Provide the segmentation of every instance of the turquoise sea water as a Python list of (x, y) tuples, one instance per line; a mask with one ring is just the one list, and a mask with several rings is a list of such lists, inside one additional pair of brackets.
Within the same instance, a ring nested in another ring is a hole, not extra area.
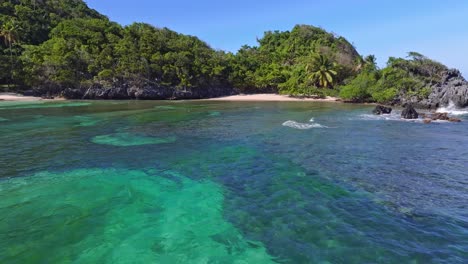
[(75, 102), (20, 103), (0, 102), (0, 263), (468, 263), (468, 115), (460, 115), (464, 122), (424, 124), (418, 121), (402, 121), (395, 115), (379, 117), (369, 115), (373, 106), (326, 103), (205, 102), (81, 101)]

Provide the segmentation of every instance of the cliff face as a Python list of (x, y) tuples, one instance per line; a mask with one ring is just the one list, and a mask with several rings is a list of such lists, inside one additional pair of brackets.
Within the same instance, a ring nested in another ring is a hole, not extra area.
[(468, 82), (464, 79), (459, 70), (451, 69), (444, 72), (440, 82), (432, 86), (432, 90), (427, 98), (421, 99), (415, 96), (411, 97), (407, 97), (403, 96), (399, 99), (399, 104), (403, 105), (407, 104), (411, 104), (419, 108), (435, 109), (440, 107), (449, 105), (450, 102), (453, 102), (455, 106), (462, 108), (464, 107), (468, 107)]
[(432, 93), (430, 94), (426, 104), (432, 106), (438, 106), (447, 105), (452, 102), (459, 107), (468, 107), (468, 82), (466, 81), (458, 70), (449, 70), (443, 77), (443, 82), (433, 87)]

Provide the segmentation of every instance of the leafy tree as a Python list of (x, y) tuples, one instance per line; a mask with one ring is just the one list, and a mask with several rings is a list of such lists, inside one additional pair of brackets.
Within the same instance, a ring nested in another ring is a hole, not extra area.
[(121, 34), (121, 28), (116, 24), (104, 19), (73, 19), (63, 21), (51, 33), (51, 39), (38, 46), (25, 46), (26, 49), (21, 58), (25, 65), (25, 70), (32, 77), (27, 81), (31, 85), (40, 85), (45, 84), (54, 86), (73, 87), (79, 87), (88, 83), (96, 77), (109, 76), (101, 71), (112, 70), (117, 62), (114, 52), (114, 47)]
[(330, 87), (334, 84), (340, 84), (346, 79), (356, 75), (358, 62), (361, 58), (352, 45), (346, 39), (339, 37), (320, 28), (306, 25), (297, 25), (290, 31), (267, 31), (262, 38), (258, 39), (259, 47), (242, 47), (233, 60), (231, 79), (234, 86), (243, 91), (276, 91), (289, 94), (311, 94), (311, 91), (318, 91), (314, 88), (321, 85), (319, 79), (311, 81), (312, 71), (306, 72), (305, 67), (311, 69), (311, 59), (321, 54), (326, 57), (334, 66), (331, 70), (337, 74), (327, 71), (333, 81), (329, 82), (325, 74), (322, 79), (322, 84), (326, 83)]
[(10, 82), (14, 81), (13, 80), (13, 70), (14, 66), (13, 49), (13, 44), (14, 44), (19, 41), (18, 30), (18, 23), (13, 19), (3, 24), (0, 29), (0, 37), (3, 38), (5, 45), (8, 47), (10, 55), (9, 61), (10, 65)]
[(364, 58), (364, 71), (372, 72), (373, 71), (377, 70), (377, 60), (375, 56), (376, 55), (369, 55)]
[[(7, 1), (0, 1), (0, 28), (11, 30), (12, 23), (14, 30), (16, 39), (21, 38), (21, 45), (38, 45), (49, 39), (49, 34), (54, 27), (64, 20), (75, 18), (98, 18), (103, 19), (105, 17), (94, 10), (87, 7), (87, 6), (82, 0), (11, 0)], [(15, 76), (14, 80), (16, 84), (22, 84), (25, 80), (25, 75), (22, 70), (22, 66), (18, 58), (23, 52), (23, 47), (13, 40), (11, 47), (2, 41), (0, 41), (0, 84), (5, 83), (11, 83), (13, 75)], [(10, 62), (13, 61), (13, 68)]]
[(372, 96), (370, 91), (374, 89), (372, 88), (377, 85), (377, 77), (375, 73), (367, 72), (362, 72), (348, 84), (342, 87), (339, 94), (341, 98), (351, 100), (357, 102), (361, 102), (372, 101)]
[(338, 73), (334, 70), (335, 66), (326, 56), (321, 54), (316, 56), (311, 59), (310, 63), (306, 65), (306, 71), (310, 74), (310, 78), (318, 87), (327, 88), (333, 86), (334, 78)]
[(372, 101), (382, 103), (390, 103), (398, 97), (410, 97), (427, 98), (430, 92), (430, 86), (437, 82), (437, 76), (442, 74), (447, 68), (439, 63), (431, 60), (419, 53), (410, 51), (408, 59), (390, 57), (387, 63), (387, 67), (381, 70), (377, 69), (369, 56), (364, 59), (366, 65), (358, 76), (346, 85), (341, 87), (340, 96), (355, 101)]

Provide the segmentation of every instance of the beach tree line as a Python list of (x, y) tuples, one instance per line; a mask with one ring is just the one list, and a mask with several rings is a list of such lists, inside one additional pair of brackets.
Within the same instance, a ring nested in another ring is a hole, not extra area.
[(158, 28), (145, 23), (136, 23), (123, 27), (90, 8), (81, 0), (13, 0), (1, 2), (0, 8), (0, 84), (9, 84), (19, 89), (40, 88), (55, 93), (67, 88), (85, 88), (97, 85), (104, 87), (123, 87), (127, 86), (150, 87), (166, 86), (181, 89), (191, 88), (208, 89), (215, 87), (229, 87), (243, 93), (275, 92), (297, 96), (314, 96), (339, 95), (347, 100), (389, 102), (401, 91), (423, 96), (428, 93), (431, 85), (439, 81), (441, 73), (446, 67), (415, 52), (410, 53), (408, 58), (390, 58), (385, 68), (379, 70), (374, 56), (362, 57), (347, 39), (317, 27), (299, 24), (289, 31), (267, 31), (256, 46), (243, 46), (235, 53), (216, 50), (196, 37), (180, 34), (167, 28)]

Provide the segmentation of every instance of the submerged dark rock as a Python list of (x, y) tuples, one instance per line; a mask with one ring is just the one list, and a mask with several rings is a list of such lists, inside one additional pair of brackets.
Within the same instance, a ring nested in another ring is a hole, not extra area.
[(420, 116), (419, 115), (417, 112), (411, 104), (407, 104), (405, 108), (402, 113), (401, 117), (405, 119), (416, 119)]
[(386, 114), (390, 114), (392, 112), (392, 108), (383, 106), (381, 105), (377, 105), (373, 111), (372, 110), (373, 114), (377, 115)]

